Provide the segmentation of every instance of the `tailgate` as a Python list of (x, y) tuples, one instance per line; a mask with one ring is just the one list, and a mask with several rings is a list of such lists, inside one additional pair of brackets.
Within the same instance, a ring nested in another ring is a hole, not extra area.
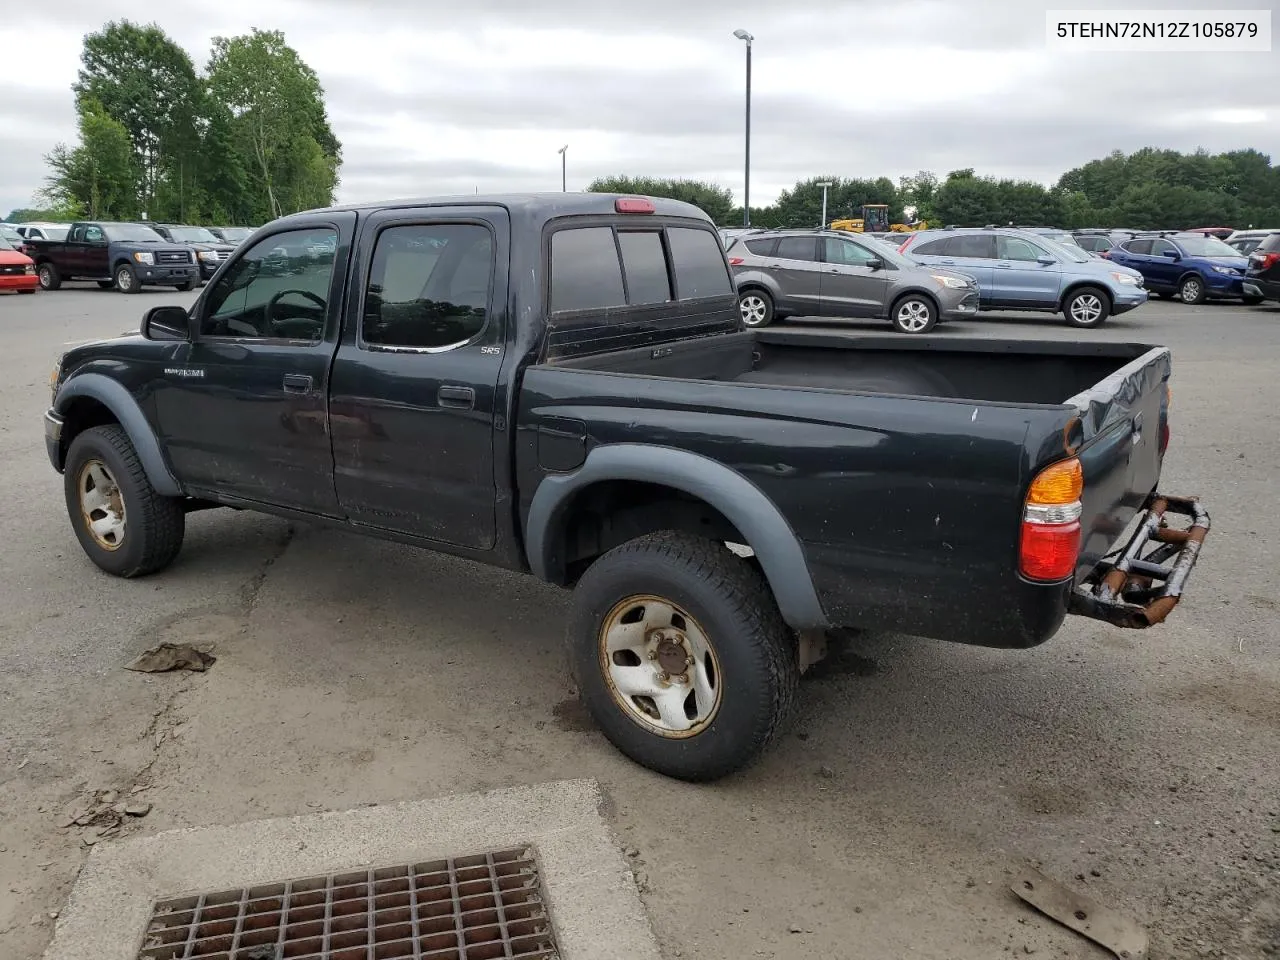
[(1079, 434), (1074, 438), (1084, 477), (1081, 519), (1082, 540), (1076, 574), (1079, 581), (1096, 568), (1147, 501), (1157, 485), (1167, 436), (1168, 382), (1171, 370), (1170, 350), (1162, 347), (1150, 350), (1089, 389), (1066, 402), (1077, 409)]
[[(1070, 611), (1125, 627), (1146, 627), (1162, 621), (1178, 601), (1209, 528), (1209, 516), (1195, 498), (1172, 497), (1156, 491), (1168, 438), (1170, 354), (1167, 348), (1155, 348), (1068, 402), (1078, 410), (1078, 454), (1084, 479), (1080, 521), (1082, 538)], [(1184, 520), (1175, 528), (1169, 520)]]

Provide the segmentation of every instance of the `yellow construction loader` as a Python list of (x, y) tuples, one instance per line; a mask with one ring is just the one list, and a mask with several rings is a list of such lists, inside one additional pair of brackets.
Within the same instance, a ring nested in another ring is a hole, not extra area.
[(831, 222), (830, 229), (858, 233), (883, 233), (888, 232), (905, 233), (928, 228), (924, 220), (913, 224), (888, 224), (888, 205), (880, 204), (866, 204), (861, 207), (862, 216), (858, 218), (840, 219)]

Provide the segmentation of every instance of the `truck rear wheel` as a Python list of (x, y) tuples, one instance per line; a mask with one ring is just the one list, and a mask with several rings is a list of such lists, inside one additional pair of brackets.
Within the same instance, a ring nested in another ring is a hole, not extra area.
[(169, 565), (181, 550), (185, 529), (185, 512), (179, 499), (162, 496), (151, 485), (126, 431), (114, 424), (87, 429), (74, 438), (68, 451), (64, 472), (64, 491), (69, 517), (80, 545), (92, 561), (108, 573), (127, 578), (153, 573)]
[(622, 752), (641, 765), (671, 777), (693, 781), (713, 780), (747, 766), (773, 740), (790, 710), (800, 678), (796, 646), (761, 573), (719, 543), (687, 534), (669, 531), (647, 535), (617, 547), (594, 562), (575, 587), (569, 633), (574, 672), (583, 701), (609, 740)]
[(50, 262), (44, 262), (39, 265), (37, 269), (38, 277), (40, 285), (44, 290), (52, 291), (59, 290), (61, 283), (61, 278), (59, 272), (54, 264)]

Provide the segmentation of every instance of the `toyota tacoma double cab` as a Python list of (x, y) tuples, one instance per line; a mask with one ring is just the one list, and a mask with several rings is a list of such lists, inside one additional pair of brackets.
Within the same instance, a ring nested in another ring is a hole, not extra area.
[(1169, 436), (1170, 350), (1141, 344), (966, 340), (744, 329), (732, 276), (714, 225), (693, 205), (602, 193), (448, 198), (314, 210), (273, 221), (234, 254), (192, 307), (158, 306), (144, 316), (139, 334), (73, 347), (55, 367), (45, 429), (48, 458), (62, 475), (70, 525), (91, 561), (120, 578), (156, 573), (179, 557), (186, 513), (215, 506), (254, 510), (416, 545), (529, 574), (573, 590), (567, 634), (580, 695), (609, 740), (635, 761), (675, 778), (709, 780), (746, 766), (778, 732), (797, 693), (799, 675), (823, 655), (830, 630), (876, 628), (993, 647), (1030, 648), (1053, 636), (1069, 612), (1136, 629), (1163, 621), (1181, 596), (1209, 524), (1197, 499), (1166, 496), (1157, 486)]
[(137, 293), (146, 285), (172, 286), (182, 291), (190, 290), (200, 282), (200, 270), (192, 247), (167, 241), (148, 225), (122, 222), (76, 222), (70, 227), (65, 240), (28, 240), (28, 254), (34, 260), (41, 288), (56, 291), (64, 280), (94, 280), (103, 289), (114, 288), (125, 293)]

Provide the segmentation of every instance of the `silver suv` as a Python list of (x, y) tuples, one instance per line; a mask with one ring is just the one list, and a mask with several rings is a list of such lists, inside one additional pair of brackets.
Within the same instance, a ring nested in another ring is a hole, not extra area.
[(763, 327), (775, 320), (795, 315), (847, 318), (888, 319), (902, 333), (924, 334), (943, 320), (977, 315), (980, 296), (975, 279), (961, 272), (922, 266), (899, 254), (893, 247), (872, 237), (836, 231), (778, 230), (735, 238), (726, 251), (738, 289), (743, 320), (747, 327)]

